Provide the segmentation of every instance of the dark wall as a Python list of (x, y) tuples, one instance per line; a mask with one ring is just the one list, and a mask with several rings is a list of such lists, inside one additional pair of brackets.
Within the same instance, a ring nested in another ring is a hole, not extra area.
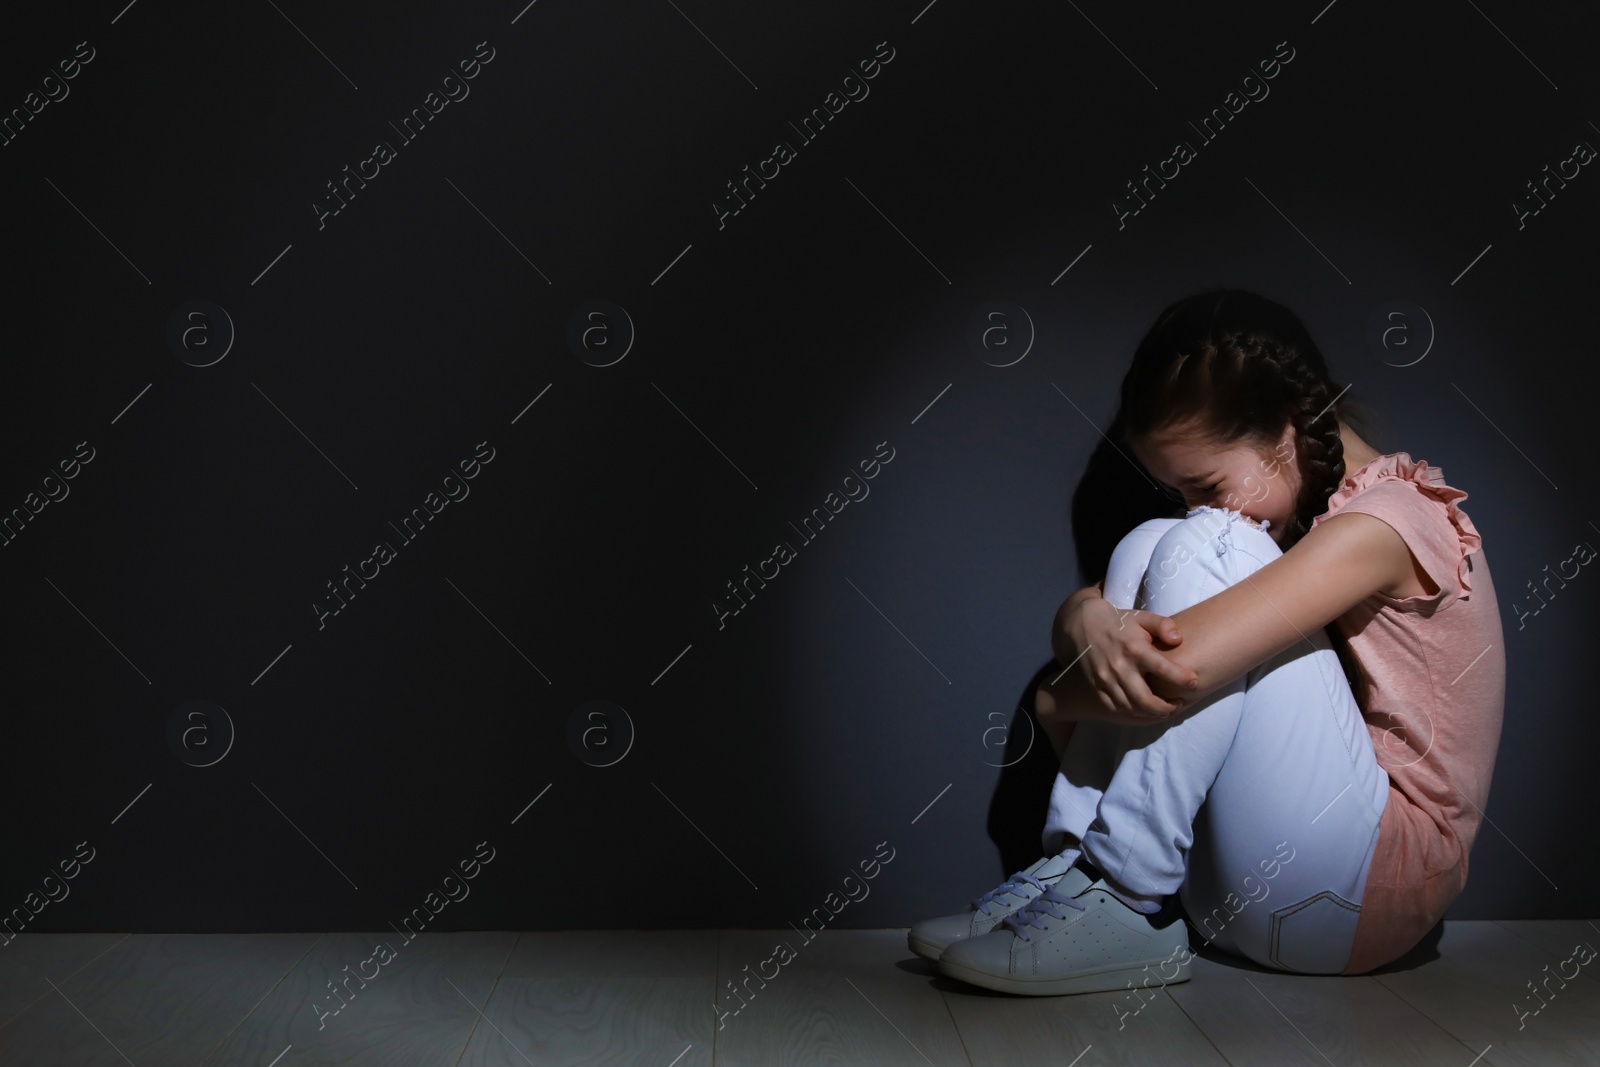
[[(1069, 508), (1134, 346), (1160, 307), (1203, 286), (1244, 285), (1291, 305), (1306, 319), (1339, 377), (1385, 416), (1378, 446), (1428, 460), (1466, 491), (1507, 618), (1506, 730), (1459, 918), (1594, 915), (1600, 897), (1589, 778), (1600, 735), (1588, 667), (1599, 579), (1584, 572), (1519, 627), (1527, 585), (1600, 535), (1590, 454), (1597, 183), (1572, 146), (1596, 143), (1590, 13), (1518, 10), (1493, 25), (1468, 5), (1194, 6), (899, 4), (498, 4), (239, 7), (111, 2), (86, 15), (41, 9), (0, 42), (0, 106), (23, 108), (0, 152), (7, 215), (2, 507), (24, 509), (0, 551), (7, 598), (3, 912), (24, 905), (61, 861), (92, 856), (30, 930), (381, 929), (447, 888), (458, 863), (488, 856), (433, 928), (776, 926), (800, 920), (865, 863), (877, 874), (837, 926), (896, 926), (958, 906), (1034, 856), (1051, 759), (1017, 710), (1046, 661), (1054, 609), (1081, 582)], [(879, 65), (809, 143), (793, 127), (875, 53)], [(1195, 154), (1135, 215), (1127, 186), (1183, 139)], [(781, 142), (793, 153), (736, 214), (726, 186)], [(1547, 166), (1577, 170), (1536, 215), (1525, 185)], [(1209, 144), (1188, 123), (1254, 93)], [(338, 210), (327, 186), (348, 167), (372, 175)], [(748, 567), (770, 576), (739, 608), (727, 589)], [(434, 113), (407, 142), (397, 127), (434, 92)], [(1270, 81), (1243, 79), (1290, 50)]]

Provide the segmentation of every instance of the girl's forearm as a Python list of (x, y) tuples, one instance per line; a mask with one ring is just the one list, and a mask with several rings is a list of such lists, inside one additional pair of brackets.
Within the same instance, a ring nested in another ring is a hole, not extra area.
[(1098, 701), (1091, 693), (1082, 672), (1075, 667), (1062, 673), (1061, 664), (1054, 664), (1035, 693), (1035, 718), (1041, 730), (1048, 738), (1058, 760), (1064, 758), (1067, 745), (1078, 722), (1089, 718), (1099, 711)]
[(1102, 708), (1083, 671), (1076, 668), (1079, 653), (1063, 625), (1066, 618), (1086, 599), (1102, 595), (1097, 585), (1074, 591), (1057, 613), (1052, 634), (1052, 647), (1057, 659), (1035, 691), (1035, 718), (1051, 742), (1058, 759), (1062, 757), (1077, 722), (1097, 715)]
[(1061, 606), (1054, 621), (1052, 632), (1052, 651), (1058, 661), (1064, 665), (1073, 663), (1082, 650), (1075, 647), (1064, 626), (1065, 621), (1072, 612), (1086, 599), (1103, 596), (1100, 589), (1097, 585), (1082, 588), (1072, 593)]
[(1064, 670), (1059, 661), (1050, 668), (1035, 693), (1035, 715), (1043, 725), (1053, 721), (1073, 722), (1095, 716), (1101, 705), (1084, 672), (1076, 667)]

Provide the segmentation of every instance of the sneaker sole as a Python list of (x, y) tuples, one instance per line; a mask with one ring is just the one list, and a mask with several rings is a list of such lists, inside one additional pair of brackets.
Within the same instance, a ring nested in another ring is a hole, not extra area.
[[(997, 975), (972, 969), (955, 962), (940, 959), (940, 973), (989, 990), (1024, 995), (1063, 995), (1128, 989), (1130, 984), (1149, 980), (1148, 968), (1174, 962), (1167, 958), (1159, 958), (1133, 965), (1123, 964), (1056, 978), (1033, 978)], [(1178, 965), (1179, 975), (1170, 979), (1161, 978), (1160, 985), (1176, 984), (1190, 980), (1191, 964), (1186, 961)]]
[(943, 945), (920, 938), (908, 933), (908, 945), (911, 951), (920, 957), (936, 962), (940, 960), (947, 945)]

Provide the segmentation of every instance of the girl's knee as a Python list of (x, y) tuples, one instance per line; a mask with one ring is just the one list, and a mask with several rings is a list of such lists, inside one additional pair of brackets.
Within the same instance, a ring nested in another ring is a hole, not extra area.
[(1232, 585), (1282, 553), (1267, 531), (1238, 512), (1202, 506), (1169, 526), (1157, 541), (1144, 578), (1150, 609), (1169, 615)]
[(1114, 550), (1108, 563), (1104, 589), (1105, 598), (1119, 608), (1135, 607), (1138, 591), (1158, 542), (1167, 531), (1183, 521), (1175, 518), (1163, 517), (1144, 521), (1123, 536)]

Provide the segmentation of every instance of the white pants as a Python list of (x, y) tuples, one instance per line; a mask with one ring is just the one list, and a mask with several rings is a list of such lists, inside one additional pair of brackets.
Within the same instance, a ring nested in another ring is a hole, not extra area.
[[(1078, 721), (1056, 777), (1043, 839), (1049, 854), (1075, 844), (1122, 889), (1157, 898), (1177, 892), (1201, 940), (1274, 969), (1306, 973), (1340, 973), (1349, 960), (1367, 874), (1389, 785), (1328, 635), (1320, 630), (1157, 726), (1121, 726), (1093, 720)], [(1271, 537), (1235, 511), (1200, 506), (1181, 519), (1145, 521), (1122, 539), (1110, 560), (1104, 597), (1114, 605), (1171, 616), (1238, 582), (1283, 554)]]

